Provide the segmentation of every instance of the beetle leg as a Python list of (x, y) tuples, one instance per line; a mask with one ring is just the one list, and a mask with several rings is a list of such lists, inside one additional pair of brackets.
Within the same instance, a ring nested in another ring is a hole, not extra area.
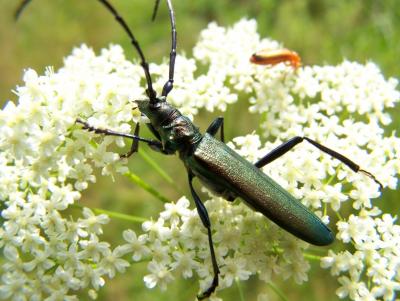
[(161, 0), (156, 0), (155, 3), (152, 16), (152, 21), (154, 21), (156, 17), (160, 1)]
[(217, 117), (210, 125), (207, 129), (206, 132), (214, 137), (218, 130), (219, 129), (220, 129), (221, 139), (222, 142), (226, 142), (224, 140), (224, 118), (222, 117)]
[(124, 155), (120, 155), (123, 157), (128, 157), (134, 153), (138, 149), (138, 145), (135, 144), (135, 140), (137, 143), (140, 141), (147, 143), (152, 149), (158, 151), (163, 152), (163, 147), (161, 142), (156, 140), (148, 139), (141, 137), (140, 138), (137, 134), (139, 130), (139, 129), (138, 125), (135, 129), (135, 134), (129, 134), (115, 131), (108, 129), (102, 129), (94, 127), (90, 125), (86, 122), (78, 118), (75, 122), (82, 124), (84, 129), (98, 134), (102, 134), (108, 136), (114, 136), (128, 138), (134, 140), (132, 144), (130, 152)]
[(160, 134), (159, 134), (151, 123), (146, 123), (146, 125), (148, 128), (157, 139), (157, 140), (161, 141), (161, 137)]
[(30, 0), (23, 0), (19, 5), (15, 12), (14, 16), (15, 20), (17, 20), (25, 8), (29, 3), (30, 2), (32, 1)]
[(360, 168), (360, 166), (343, 155), (315, 141), (307, 137), (296, 136), (285, 142), (274, 149), (266, 155), (257, 161), (254, 165), (258, 168), (260, 168), (268, 164), (276, 159), (280, 157), (293, 148), (298, 144), (305, 140), (323, 152), (328, 154), (337, 159), (346, 165), (355, 172), (359, 172), (363, 173), (369, 177), (373, 180), (379, 185), (381, 190), (383, 189), (383, 185), (377, 180), (373, 174)]
[[(131, 146), (130, 151), (124, 154), (120, 154), (120, 158), (128, 158), (133, 154), (136, 152), (138, 152), (139, 146), (139, 140), (133, 138)], [(139, 136), (140, 126), (138, 122), (135, 127), (134, 134), (135, 136)]]
[(192, 184), (193, 176), (192, 172), (189, 169), (188, 173), (189, 185), (192, 196), (195, 202), (196, 207), (200, 218), (204, 226), (207, 230), (209, 245), (214, 274), (214, 277), (210, 287), (205, 291), (201, 294), (197, 296), (198, 300), (201, 300), (210, 296), (215, 290), (218, 285), (218, 274), (220, 273), (216, 259), (215, 254), (212, 238), (211, 225), (206, 207), (204, 205), (199, 197), (195, 191)]

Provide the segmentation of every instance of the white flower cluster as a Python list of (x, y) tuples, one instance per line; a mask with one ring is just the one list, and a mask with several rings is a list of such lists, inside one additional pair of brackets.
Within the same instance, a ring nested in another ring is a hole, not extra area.
[(107, 139), (100, 139), (97, 145), (89, 143), (89, 134), (74, 123), (77, 117), (85, 118), (102, 127), (110, 121), (113, 128), (130, 131), (128, 123), (132, 118), (132, 107), (126, 90), (142, 93), (143, 89), (139, 87), (140, 77), (140, 68), (126, 61), (120, 47), (113, 47), (96, 57), (93, 51), (84, 46), (74, 50), (73, 55), (65, 59), (65, 67), (55, 73), (49, 68), (44, 76), (39, 76), (32, 70), (26, 70), (24, 77), (25, 85), (17, 88), (18, 104), (9, 101), (0, 114), (0, 193), (3, 223), (0, 229), (0, 244), (5, 258), (2, 268), (0, 295), (1, 299), (24, 300), (77, 300), (72, 292), (93, 288), (97, 291), (104, 283), (103, 275), (113, 277), (116, 270), (123, 271), (129, 263), (120, 258), (123, 254), (118, 246), (113, 251), (109, 243), (100, 241), (103, 225), (110, 221), (106, 214), (96, 215), (88, 208), (82, 209), (82, 218), (74, 219), (63, 212), (79, 199), (82, 191), (95, 179), (93, 167), (101, 168), (104, 175), (126, 170), (118, 155), (106, 150), (111, 141)]
[(362, 210), (358, 216), (351, 214), (347, 221), (341, 221), (337, 223), (338, 231), (337, 238), (348, 244), (353, 244), (355, 250), (353, 254), (347, 250), (335, 254), (333, 251), (329, 251), (328, 255), (322, 259), (321, 265), (325, 268), (331, 268), (332, 275), (337, 276), (341, 286), (337, 291), (338, 296), (342, 298), (349, 296), (352, 300), (395, 300), (397, 295), (395, 291), (400, 291), (400, 278), (399, 274), (400, 258), (400, 226), (393, 223), (397, 220), (389, 214), (384, 214), (378, 217), (382, 213), (376, 207), (372, 211)]
[[(294, 277), (295, 281), (299, 283), (306, 281), (309, 264), (303, 257), (303, 251), (307, 244), (300, 241), (265, 219), (263, 215), (254, 212), (243, 204), (229, 205), (224, 199), (214, 198), (206, 202), (215, 234), (214, 238), (216, 255), (221, 271), (219, 290), (231, 286), (235, 279), (246, 280), (252, 275), (259, 273), (259, 278), (266, 282), (271, 281), (272, 276), (280, 274), (285, 278)], [(152, 288), (157, 285), (162, 289), (166, 289), (166, 285), (174, 279), (174, 275), (179, 275), (185, 278), (192, 278), (195, 271), (201, 279), (200, 286), (201, 290), (207, 289), (212, 281), (213, 275), (207, 236), (204, 230), (196, 210), (189, 210), (190, 201), (183, 197), (175, 203), (166, 204), (157, 221), (148, 221), (143, 224), (143, 230), (147, 233), (138, 237), (131, 230), (123, 234), (134, 252), (132, 258), (137, 261), (150, 255), (151, 260), (147, 267), (151, 273), (144, 277), (146, 286)]]
[[(54, 73), (50, 68), (43, 77), (31, 70), (25, 71), (25, 85), (17, 88), (18, 104), (9, 102), (0, 113), (0, 197), (4, 222), (0, 231), (0, 243), (4, 256), (0, 288), (0, 298), (16, 300), (77, 300), (76, 294), (83, 291), (95, 299), (97, 291), (104, 283), (104, 276), (114, 277), (116, 271), (121, 272), (133, 261), (148, 260), (149, 274), (144, 277), (146, 287), (165, 289), (174, 278), (189, 278), (195, 275), (200, 279), (200, 291), (206, 289), (213, 277), (206, 233), (195, 209), (189, 209), (189, 202), (184, 196), (175, 203), (168, 203), (157, 219), (143, 223), (143, 235), (127, 229), (123, 234), (126, 244), (112, 248), (109, 243), (101, 240), (102, 226), (108, 222), (107, 215), (94, 215), (90, 209), (82, 209), (83, 218), (73, 218), (64, 211), (79, 200), (81, 192), (94, 180), (93, 168), (100, 168), (103, 175), (126, 172), (125, 161), (107, 148), (114, 143), (124, 147), (123, 139), (90, 134), (74, 122), (78, 117), (97, 127), (129, 132), (141, 116), (132, 100), (144, 98), (144, 82), (141, 67), (126, 60), (120, 46), (112, 46), (97, 56), (84, 45), (65, 60), (65, 67)], [(168, 99), (184, 113), (193, 117), (200, 108), (225, 110), (227, 106), (240, 98), (248, 99), (250, 112), (261, 116), (260, 133), (236, 138), (228, 144), (253, 163), (281, 143), (297, 135), (306, 136), (332, 148), (361, 164), (361, 168), (373, 173), (385, 187), (395, 189), (400, 168), (400, 139), (395, 136), (385, 136), (382, 127), (392, 121), (385, 110), (400, 100), (396, 79), (385, 80), (374, 63), (363, 65), (346, 61), (337, 66), (308, 66), (294, 70), (290, 65), (282, 64), (271, 67), (250, 65), (249, 58), (252, 53), (263, 48), (276, 49), (282, 47), (275, 41), (261, 39), (257, 33), (255, 21), (243, 20), (228, 29), (212, 24), (202, 32), (192, 59), (178, 54), (176, 65), (175, 87)], [(335, 210), (341, 218), (334, 229), (345, 251), (335, 252), (330, 249), (321, 266), (329, 268), (340, 284), (337, 294), (342, 298), (348, 296), (354, 300), (393, 300), (400, 289), (400, 231), (393, 216), (382, 213), (370, 200), (380, 195), (378, 185), (364, 174), (355, 173), (341, 163), (304, 142), (282, 157), (264, 167), (265, 171), (291, 193), (312, 209), (327, 223)], [(210, 215), (217, 259), (221, 272), (219, 289), (231, 286), (235, 279), (244, 280), (255, 274), (264, 282), (271, 282), (274, 277), (292, 278), (299, 283), (306, 281), (310, 263), (304, 258), (307, 244), (286, 233), (264, 217), (239, 202), (230, 203), (211, 195), (205, 203)], [(167, 63), (159, 65), (151, 64), (150, 69), (155, 78), (155, 88), (160, 91), (168, 73)], [(342, 218), (339, 211), (345, 202), (352, 204), (353, 214)], [(204, 73), (198, 74), (197, 66), (205, 63)]]

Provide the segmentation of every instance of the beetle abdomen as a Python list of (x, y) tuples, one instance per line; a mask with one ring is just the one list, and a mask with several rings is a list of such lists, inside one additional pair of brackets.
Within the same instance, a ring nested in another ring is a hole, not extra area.
[(211, 189), (221, 194), (224, 190), (229, 191), (231, 195), (235, 195), (239, 196), (253, 208), (264, 215), (284, 229), (303, 240), (315, 245), (329, 245), (334, 239), (333, 234), (327, 226), (312, 212), (291, 195), (272, 179), (225, 144), (206, 133), (202, 140), (197, 146), (193, 154), (183, 160), (190, 161), (189, 165), (193, 173), (201, 180), (212, 185), (206, 185)]

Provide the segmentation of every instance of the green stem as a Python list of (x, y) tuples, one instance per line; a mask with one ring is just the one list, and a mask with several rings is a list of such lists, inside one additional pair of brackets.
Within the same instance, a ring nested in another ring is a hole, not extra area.
[(241, 287), (240, 283), (238, 279), (235, 279), (235, 282), (239, 292), (239, 299), (240, 301), (244, 301), (245, 300), (244, 297), (242, 286)]
[(172, 186), (173, 186), (176, 191), (182, 194), (183, 194), (178, 187), (175, 182), (161, 167), (158, 163), (149, 156), (148, 155), (146, 152), (141, 149), (140, 148), (138, 152), (145, 162), (146, 162), (165, 180)]
[(316, 255), (307, 253), (303, 253), (304, 258), (305, 258), (310, 260), (319, 261), (324, 257), (322, 256)]
[(97, 208), (92, 208), (92, 209), (95, 213), (102, 214), (102, 213), (106, 214), (111, 217), (116, 219), (128, 221), (136, 223), (142, 223), (146, 221), (147, 219), (142, 217), (134, 216), (130, 215), (103, 209)]
[[(98, 214), (106, 214), (112, 218), (115, 218), (121, 220), (133, 222), (138, 223), (142, 223), (147, 220), (146, 218), (130, 215), (125, 214), (113, 211), (97, 208), (93, 208), (87, 207), (90, 209), (95, 213)], [(82, 209), (88, 206), (83, 206), (78, 204), (74, 204), (70, 207), (75, 208)]]
[[(319, 255), (308, 253), (303, 252), (303, 255), (306, 259), (318, 261), (322, 259), (324, 257)], [(275, 252), (279, 254), (283, 254), (284, 250), (281, 248), (275, 248)]]
[(128, 172), (124, 175), (127, 177), (134, 183), (136, 184), (151, 194), (162, 202), (165, 203), (170, 203), (173, 202), (161, 194), (149, 184), (144, 181), (138, 176), (135, 174), (131, 172)]
[(336, 211), (336, 214), (339, 220), (342, 221), (343, 219), (343, 218), (340, 213), (341, 212)]
[(288, 299), (282, 291), (276, 286), (271, 282), (267, 283), (267, 285), (279, 296), (281, 300), (286, 301), (288, 301)]
[(336, 175), (337, 175), (338, 168), (337, 170), (336, 168), (336, 172), (334, 176), (333, 174), (325, 183), (325, 185), (330, 185), (330, 183), (334, 180), (335, 176)]

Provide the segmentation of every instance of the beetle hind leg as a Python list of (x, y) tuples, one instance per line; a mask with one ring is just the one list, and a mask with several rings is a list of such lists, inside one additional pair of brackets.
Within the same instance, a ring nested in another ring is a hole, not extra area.
[(207, 298), (214, 292), (217, 287), (219, 283), (218, 276), (220, 272), (216, 259), (212, 238), (211, 225), (206, 207), (205, 207), (200, 198), (195, 191), (193, 187), (192, 181), (194, 176), (190, 170), (188, 172), (189, 185), (192, 196), (195, 202), (196, 207), (200, 218), (204, 226), (207, 230), (208, 239), (211, 258), (214, 273), (214, 277), (212, 282), (209, 288), (199, 295), (197, 297), (198, 300), (201, 300)]
[(340, 161), (347, 166), (353, 171), (362, 173), (366, 175), (376, 182), (379, 186), (381, 191), (383, 189), (383, 185), (376, 178), (373, 174), (360, 168), (360, 166), (343, 155), (307, 137), (296, 136), (285, 142), (277, 147), (260, 159), (254, 164), (257, 168), (261, 168), (271, 162), (280, 157), (293, 148), (298, 144), (304, 141), (308, 142), (323, 152), (327, 153), (334, 158)]

